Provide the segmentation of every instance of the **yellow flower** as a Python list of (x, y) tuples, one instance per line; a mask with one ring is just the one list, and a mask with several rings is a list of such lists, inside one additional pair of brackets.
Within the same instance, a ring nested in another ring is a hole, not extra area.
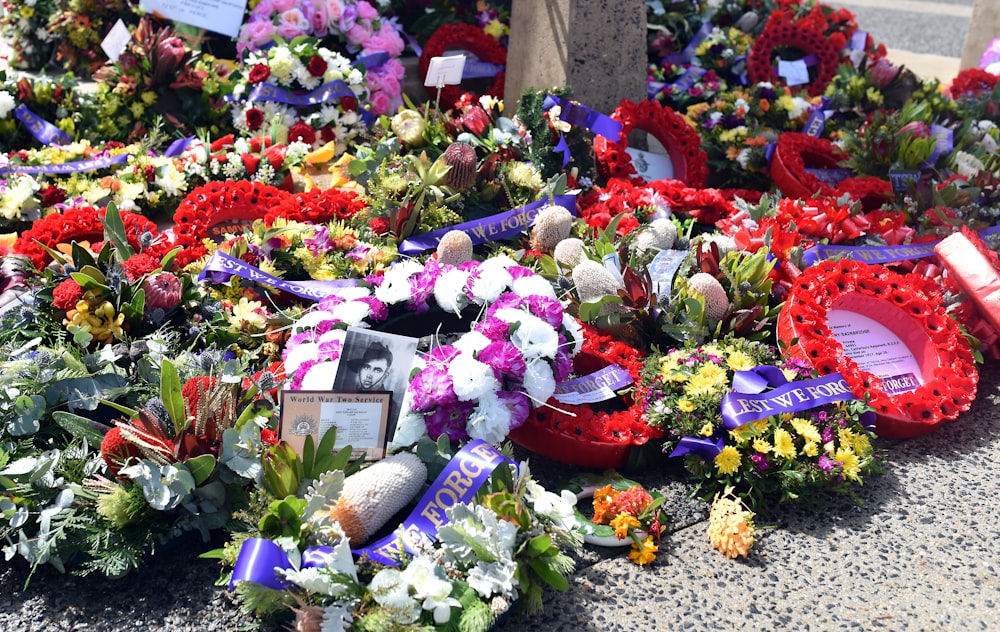
[(151, 91), (144, 91), (140, 96), (141, 100), (145, 105), (150, 106), (154, 104), (157, 100), (158, 96), (155, 92)]
[(705, 423), (699, 432), (702, 436), (709, 437), (714, 433), (714, 427), (712, 423)]
[(732, 474), (737, 471), (741, 463), (741, 455), (734, 446), (725, 446), (715, 458), (714, 463), (719, 474), (726, 475)]
[(868, 456), (872, 451), (872, 446), (869, 437), (863, 434), (855, 434), (854, 437), (853, 449), (856, 454), (862, 457)]
[(130, 107), (130, 111), (133, 117), (140, 118), (143, 114), (145, 110), (145, 106), (139, 102), (133, 102)]
[(677, 401), (677, 406), (680, 411), (687, 413), (693, 412), (696, 408), (695, 403), (685, 398), (682, 398)]
[(636, 546), (634, 542), (631, 551), (628, 555), (629, 559), (639, 565), (645, 565), (651, 563), (655, 558), (655, 554), (658, 550), (658, 546), (654, 544), (652, 536), (648, 536), (641, 544), (641, 548)]
[(781, 369), (783, 375), (787, 381), (792, 381), (796, 379), (798, 375), (797, 371), (793, 369), (786, 368)]
[(805, 419), (796, 417), (790, 420), (790, 423), (798, 434), (802, 437), (804, 441), (811, 442), (820, 442), (822, 439), (820, 434), (812, 423)]
[(818, 446), (816, 442), (810, 441), (805, 444), (802, 449), (803, 454), (810, 457), (815, 457), (818, 453)]
[(847, 478), (856, 481), (860, 480), (858, 475), (860, 471), (859, 461), (857, 455), (849, 448), (841, 448), (834, 454), (834, 459), (840, 463), (843, 475)]
[(34, 7), (25, 5), (21, 7), (20, 12), (21, 17), (26, 20), (32, 18), (35, 13)]
[(774, 455), (787, 459), (793, 459), (797, 454), (791, 434), (780, 428), (775, 430), (774, 435)]
[(610, 525), (614, 528), (616, 537), (620, 539), (628, 538), (629, 534), (629, 529), (639, 527), (640, 523), (636, 517), (623, 511), (610, 521)]
[(230, 321), (230, 328), (236, 332), (245, 331), (263, 331), (266, 326), (266, 320), (262, 303), (258, 301), (250, 301), (246, 297), (242, 297), (237, 304), (233, 306), (233, 311)]
[(716, 389), (716, 385), (711, 379), (695, 373), (691, 378), (684, 390), (687, 395), (694, 397), (701, 395), (711, 395)]
[(758, 438), (753, 441), (753, 447), (756, 452), (763, 453), (767, 453), (771, 450), (771, 446), (766, 440)]
[(727, 356), (727, 363), (730, 368), (735, 371), (748, 370), (753, 369), (756, 365), (755, 363), (749, 355), (741, 351), (734, 351)]
[(754, 514), (743, 507), (742, 502), (733, 496), (730, 488), (722, 495), (716, 495), (710, 511), (708, 533), (711, 545), (728, 557), (733, 558), (740, 556), (747, 556), (755, 540), (755, 529), (752, 519)]

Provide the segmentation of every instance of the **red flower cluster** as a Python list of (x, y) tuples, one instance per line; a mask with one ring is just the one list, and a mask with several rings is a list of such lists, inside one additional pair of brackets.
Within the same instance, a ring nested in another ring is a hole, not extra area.
[[(505, 66), (507, 59), (507, 49), (479, 27), (471, 24), (463, 23), (446, 23), (437, 29), (426, 42), (420, 56), (418, 64), (419, 75), (422, 85), (426, 77), (431, 59), (442, 55), (449, 50), (463, 50), (473, 53), (480, 61)], [(440, 92), (440, 106), (445, 110), (455, 108), (463, 92), (459, 85), (445, 85)], [(501, 70), (494, 78), (493, 83), (485, 93), (502, 99), (505, 80), (505, 71)], [(436, 95), (436, 88), (427, 88), (429, 94)]]
[(293, 221), (309, 223), (324, 223), (336, 220), (348, 220), (367, 207), (364, 199), (355, 192), (336, 189), (313, 189), (302, 193), (291, 194), (269, 209), (264, 218), (265, 224), (270, 227), (276, 219), (283, 218)]
[[(821, 376), (839, 371), (855, 395), (860, 398), (868, 394), (879, 419), (877, 431), (885, 436), (907, 438), (926, 433), (943, 421), (955, 419), (961, 411), (968, 410), (975, 396), (978, 377), (972, 354), (958, 324), (947, 316), (941, 304), (941, 287), (923, 276), (897, 274), (882, 266), (845, 259), (837, 261), (824, 261), (806, 270), (794, 283), (778, 321), (778, 336), (788, 347), (788, 352), (805, 359)], [(827, 321), (829, 310), (847, 307), (870, 314), (880, 311), (890, 313), (883, 321), (914, 352), (922, 371), (922, 383), (913, 390), (893, 393), (883, 389), (882, 380), (845, 355), (843, 345), (835, 339)]]
[(160, 259), (144, 253), (137, 253), (122, 263), (122, 267), (127, 279), (131, 282), (135, 282), (144, 275), (160, 268)]
[(980, 68), (968, 68), (961, 71), (955, 78), (947, 89), (947, 92), (951, 98), (957, 100), (963, 98), (977, 98), (990, 94), (999, 81), (1000, 77)]
[(58, 284), (53, 291), (53, 304), (56, 309), (68, 310), (74, 308), (83, 296), (83, 291), (80, 285), (73, 278), (67, 278)]
[(806, 89), (811, 96), (821, 96), (836, 73), (839, 60), (838, 50), (830, 40), (807, 19), (792, 21), (792, 16), (782, 11), (773, 11), (770, 16), (763, 30), (754, 43), (746, 63), (748, 79), (753, 83), (772, 82), (778, 78), (777, 72), (772, 62), (772, 57), (776, 49), (785, 47), (796, 49), (807, 55), (814, 54), (818, 59), (816, 78), (807, 85)]
[(673, 166), (674, 178), (693, 188), (703, 188), (708, 177), (707, 156), (700, 146), (702, 140), (687, 119), (655, 100), (646, 100), (637, 104), (624, 98), (619, 107), (612, 113), (611, 118), (621, 123), (622, 128), (617, 141), (611, 141), (601, 136), (595, 137), (594, 147), (595, 157), (599, 173), (606, 179), (617, 178), (627, 178), (637, 185), (645, 184), (645, 180), (638, 175), (627, 152), (629, 134), (636, 128), (654, 136), (665, 148)]
[(289, 194), (285, 191), (266, 184), (243, 180), (239, 181), (220, 181), (210, 182), (194, 189), (181, 201), (173, 217), (174, 223), (175, 244), (184, 247), (175, 259), (176, 264), (181, 267), (207, 254), (202, 240), (206, 238), (210, 227), (229, 220), (250, 220), (264, 217), (269, 209), (283, 201)]
[[(104, 227), (102, 221), (105, 215), (106, 210), (92, 207), (80, 207), (67, 210), (63, 213), (54, 213), (35, 221), (30, 229), (22, 233), (14, 245), (14, 252), (29, 257), (38, 269), (42, 269), (51, 261), (51, 257), (36, 241), (51, 249), (55, 249), (56, 245), (78, 241), (101, 242), (104, 238)], [(152, 256), (161, 256), (172, 246), (166, 238), (161, 237), (155, 223), (140, 215), (129, 212), (120, 212), (130, 246), (137, 251), (141, 250), (139, 240), (146, 231), (153, 236), (152, 245), (145, 251)]]

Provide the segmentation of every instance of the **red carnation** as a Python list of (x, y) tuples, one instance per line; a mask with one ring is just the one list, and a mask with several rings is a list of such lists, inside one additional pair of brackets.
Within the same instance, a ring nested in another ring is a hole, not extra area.
[(291, 126), (288, 137), (290, 142), (293, 141), (300, 141), (310, 145), (314, 143), (316, 138), (315, 130), (307, 123), (300, 121)]
[(248, 77), (248, 81), (251, 83), (257, 83), (262, 82), (268, 79), (270, 74), (270, 68), (265, 64), (259, 63), (250, 70)]
[(128, 258), (122, 265), (124, 271), (126, 276), (130, 282), (135, 282), (144, 275), (160, 268), (160, 260), (144, 253), (138, 253)]
[(181, 299), (182, 289), (180, 280), (174, 275), (168, 272), (162, 272), (144, 280), (142, 285), (145, 295), (145, 308), (146, 312), (161, 308), (165, 312), (171, 310), (179, 305)]
[(264, 113), (259, 109), (255, 108), (251, 108), (245, 113), (246, 124), (250, 130), (257, 130), (264, 123)]
[(342, 108), (346, 111), (355, 111), (357, 108), (357, 102), (356, 98), (350, 96), (346, 96), (341, 98), (340, 104)]
[(254, 175), (262, 158), (259, 155), (250, 153), (239, 154), (248, 175)]
[(317, 55), (312, 56), (307, 65), (307, 69), (310, 74), (315, 77), (320, 77), (324, 75), (328, 66), (327, 62)]
[(67, 194), (64, 190), (54, 185), (50, 185), (40, 190), (39, 195), (42, 207), (50, 207), (65, 201)]
[(80, 285), (72, 278), (68, 278), (57, 285), (53, 292), (54, 301), (53, 304), (55, 308), (66, 310), (74, 308), (83, 295), (83, 291)]
[(387, 233), (389, 229), (389, 222), (387, 218), (381, 217), (377, 217), (370, 220), (369, 225), (371, 230), (377, 235), (383, 235)]

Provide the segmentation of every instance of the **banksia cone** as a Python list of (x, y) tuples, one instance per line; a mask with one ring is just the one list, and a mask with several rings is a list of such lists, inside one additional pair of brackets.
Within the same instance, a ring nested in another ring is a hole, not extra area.
[(688, 279), (688, 284), (691, 289), (704, 297), (705, 313), (708, 318), (718, 321), (725, 315), (729, 308), (730, 304), (725, 290), (717, 279), (708, 273), (697, 273)]
[(444, 161), (450, 168), (445, 177), (445, 183), (450, 187), (458, 191), (465, 191), (475, 183), (477, 174), (477, 159), (475, 150), (471, 145), (461, 142), (453, 142), (445, 151), (443, 155)]
[(541, 209), (536, 217), (531, 233), (531, 248), (547, 253), (551, 253), (557, 244), (563, 240), (568, 238), (572, 228), (573, 216), (566, 208), (556, 205), (550, 205)]
[(663, 250), (670, 249), (674, 244), (677, 238), (678, 234), (676, 227), (670, 219), (662, 218), (654, 221), (637, 236), (634, 245), (637, 254), (642, 255), (647, 251), (652, 249)]
[(394, 515), (408, 504), (417, 495), (426, 479), (427, 471), (422, 461), (413, 453), (403, 452), (387, 458), (347, 478), (341, 495), (331, 512), (331, 517), (340, 524), (352, 547), (363, 545)]
[(553, 251), (553, 256), (559, 263), (570, 267), (574, 267), (579, 264), (583, 256), (583, 241), (577, 238), (568, 238), (559, 242), (555, 247)]
[(437, 248), (438, 261), (443, 264), (458, 266), (472, 259), (473, 255), (473, 244), (471, 239), (468, 234), (460, 230), (450, 230), (441, 239)]
[(606, 295), (616, 295), (621, 286), (616, 278), (603, 265), (589, 259), (585, 259), (572, 269), (572, 279), (575, 285), (581, 302)]

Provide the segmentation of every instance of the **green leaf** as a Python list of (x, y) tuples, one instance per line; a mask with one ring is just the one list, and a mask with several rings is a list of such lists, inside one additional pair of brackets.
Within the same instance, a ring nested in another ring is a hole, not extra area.
[(164, 359), (161, 366), (161, 374), (160, 383), (161, 397), (168, 415), (173, 423), (177, 433), (183, 432), (188, 423), (186, 417), (184, 403), (179, 376), (175, 366), (168, 360)]
[(139, 416), (139, 412), (133, 409), (109, 400), (103, 399), (99, 400), (101, 404), (111, 407), (126, 415), (131, 419), (137, 419)]
[(215, 471), (216, 460), (214, 456), (210, 454), (204, 454), (186, 460), (185, 463), (191, 472), (197, 486), (203, 483)]
[(102, 220), (105, 230), (105, 239), (114, 245), (119, 262), (123, 262), (135, 254), (128, 242), (125, 227), (118, 209), (113, 202), (108, 204), (104, 219)]
[(549, 585), (557, 590), (564, 591), (569, 589), (569, 582), (565, 577), (549, 566), (542, 560), (536, 558), (528, 561), (529, 565), (542, 580)]
[(133, 296), (131, 302), (124, 305), (122, 310), (125, 315), (127, 321), (135, 320), (141, 318), (144, 308), (144, 301), (145, 293), (143, 289), (139, 288)]
[(179, 245), (173, 249), (163, 256), (161, 260), (161, 265), (164, 270), (168, 269), (177, 255), (179, 254), (182, 249)]
[[(302, 455), (302, 468), (304, 475), (308, 478), (313, 478), (312, 473), (315, 460), (316, 452), (314, 441), (311, 435), (307, 435), (304, 440)], [(335, 430), (335, 428), (331, 428), (331, 430)]]
[(535, 556), (539, 556), (541, 555), (551, 548), (552, 544), (550, 536), (543, 534), (533, 538), (527, 542), (528, 551)]
[[(104, 275), (96, 268), (90, 266), (86, 266), (78, 272), (72, 272), (70, 275), (80, 286), (85, 292), (89, 290), (101, 290), (108, 293), (111, 289), (106, 285)], [(93, 276), (92, 272), (97, 272), (98, 277)]]
[(95, 421), (86, 418), (76, 414), (64, 411), (57, 411), (53, 413), (53, 418), (58, 425), (75, 437), (85, 439), (90, 446), (99, 446), (103, 440), (104, 436), (110, 427)]

